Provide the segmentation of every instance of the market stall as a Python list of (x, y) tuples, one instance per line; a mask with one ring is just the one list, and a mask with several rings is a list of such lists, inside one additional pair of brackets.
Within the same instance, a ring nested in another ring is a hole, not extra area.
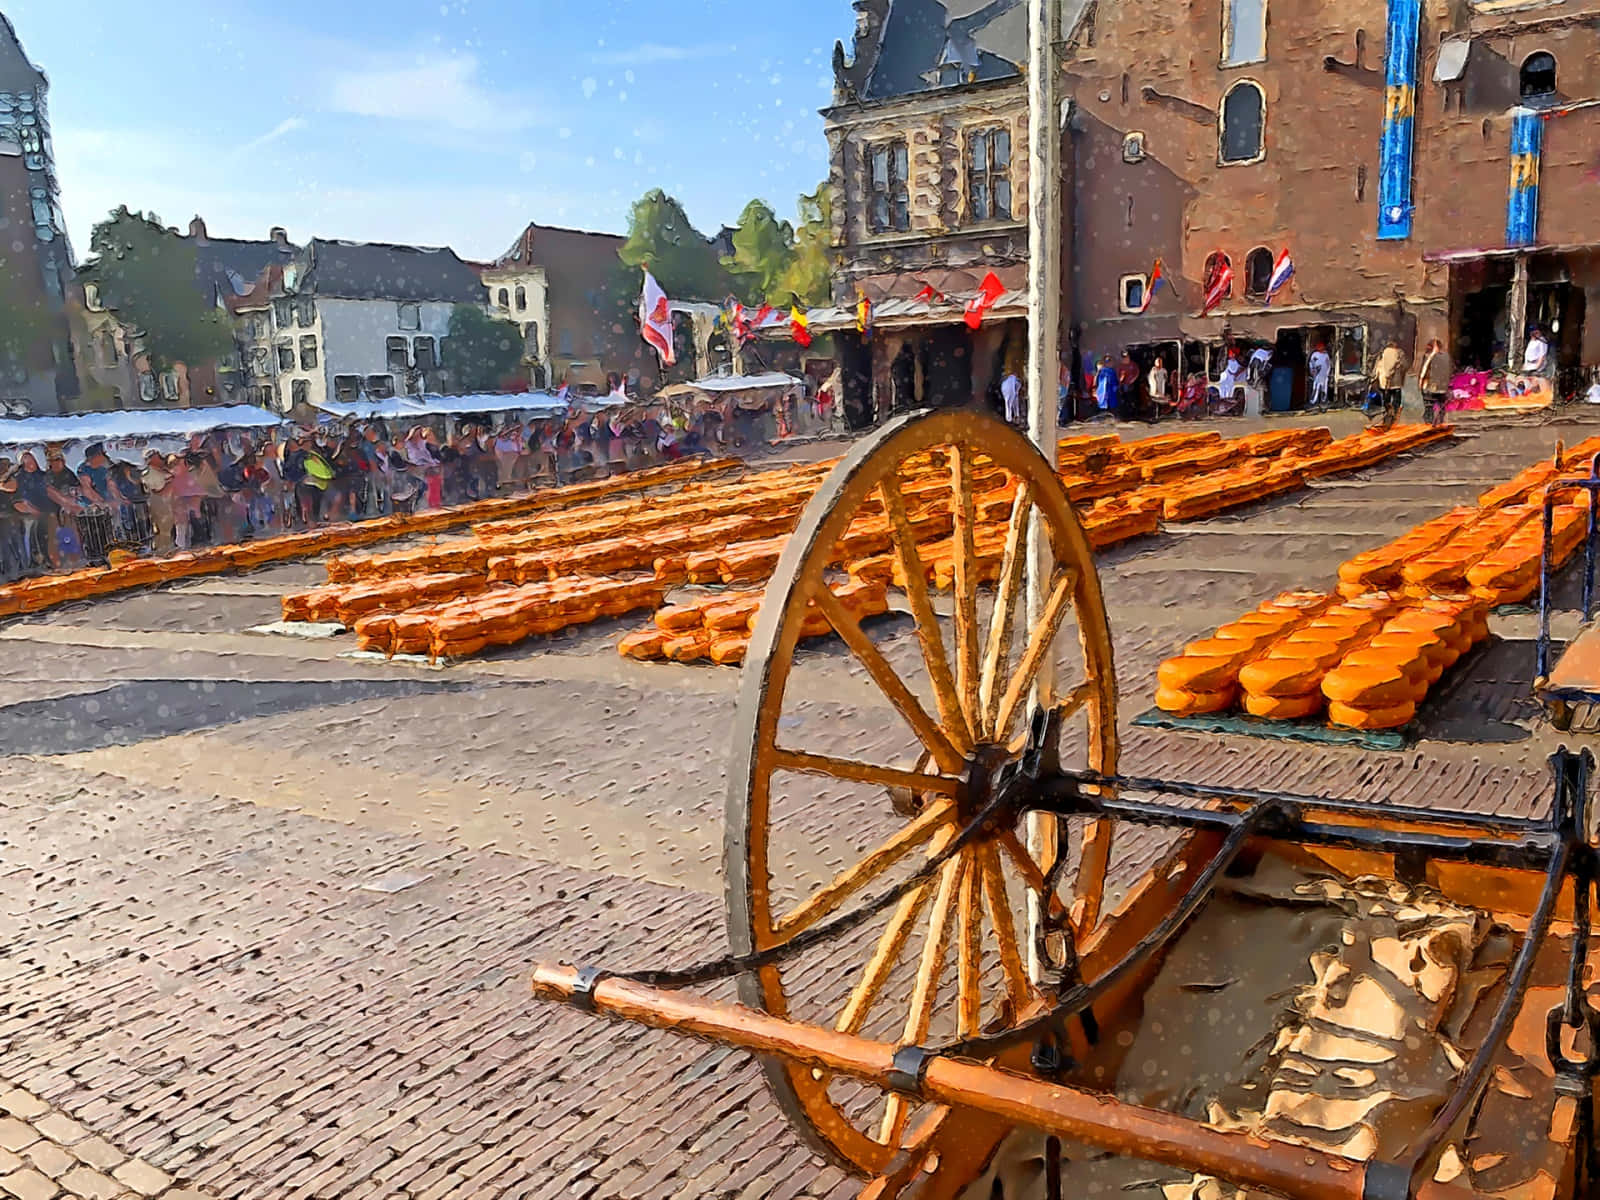
[(0, 420), (0, 450), (9, 452), (50, 445), (63, 446), (70, 466), (77, 466), (87, 445), (101, 442), (111, 458), (138, 461), (149, 447), (168, 452), (179, 449), (193, 435), (220, 431), (277, 429), (285, 423), (281, 415), (249, 404), (198, 408), (144, 411), (124, 410), (67, 416), (43, 416)]
[(757, 375), (714, 375), (661, 389), (656, 399), (691, 426), (711, 413), (721, 418), (721, 437), (726, 445), (769, 440), (774, 432), (774, 415), (782, 398), (791, 392), (798, 392), (803, 386), (803, 379), (781, 372), (770, 372)]

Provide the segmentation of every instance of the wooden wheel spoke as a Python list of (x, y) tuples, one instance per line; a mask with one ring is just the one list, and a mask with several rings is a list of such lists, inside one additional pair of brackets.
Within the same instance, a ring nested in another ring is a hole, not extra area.
[(1040, 616), (1038, 624), (1033, 629), (1016, 671), (1006, 687), (993, 728), (993, 735), (997, 740), (1006, 738), (1029, 693), (1047, 654), (1051, 651), (1071, 603), (1078, 580), (1077, 571), (1064, 567), (1057, 574)]
[(978, 568), (974, 543), (975, 517), (972, 490), (971, 449), (958, 443), (951, 446), (955, 636), (957, 659), (957, 687), (969, 727), (978, 731), (982, 724), (979, 712), (979, 654), (976, 601)]
[(1013, 505), (981, 672), (979, 691), (980, 737), (992, 736), (1000, 699), (1000, 672), (1009, 663), (1015, 615), (1026, 566), (1027, 531), (1032, 511), (1032, 486), (1026, 481), (1020, 481)]
[(965, 1037), (976, 1035), (981, 1024), (982, 1004), (981, 982), (982, 940), (980, 851), (973, 851), (962, 875), (958, 903), (957, 959), (958, 965), (958, 1036)]
[(931, 792), (954, 797), (965, 787), (963, 780), (940, 774), (932, 774), (806, 752), (778, 748), (773, 751), (773, 768), (828, 776), (837, 779), (881, 785), (886, 788), (903, 788), (918, 792)]
[(932, 839), (940, 829), (946, 827), (954, 809), (953, 801), (941, 799), (891, 837), (808, 897), (805, 901), (774, 924), (773, 935), (776, 942), (783, 942), (815, 924), (851, 896), (917, 848)]
[[(916, 921), (929, 899), (934, 885), (930, 881), (906, 895), (901, 899), (879, 939), (862, 977), (858, 982), (836, 1022), (836, 1031), (849, 1034), (858, 1034), (893, 968), (898, 961)], [(955, 831), (947, 827), (945, 834), (935, 840), (935, 854), (955, 836)]]
[(1053, 891), (1046, 897), (1046, 874), (1013, 831), (1007, 830), (1001, 833), (998, 840), (999, 847), (1010, 860), (1027, 888), (1043, 900), (1047, 900), (1051, 914), (1057, 917), (1066, 914), (1066, 906)]
[(884, 694), (907, 721), (942, 770), (957, 775), (964, 770), (964, 759), (944, 731), (931, 717), (859, 625), (824, 582), (812, 589), (816, 605)]
[[(969, 856), (964, 853), (954, 857), (943, 867), (937, 892), (929, 918), (927, 938), (924, 943), (916, 982), (901, 1039), (902, 1045), (921, 1045), (925, 1040), (929, 1030), (950, 937), (960, 887), (969, 863)], [(904, 1134), (909, 1107), (905, 1097), (891, 1094), (887, 1101), (879, 1141), (891, 1147), (897, 1147)]]
[(913, 616), (941, 718), (963, 750), (969, 749), (977, 732), (970, 728), (953, 679), (941, 632), (928, 590), (926, 571), (906, 510), (903, 495), (894, 476), (887, 476), (878, 485), (891, 527), (894, 545), (905, 579), (905, 593)]
[(996, 939), (1003, 973), (1013, 1014), (1022, 1013), (1035, 997), (1036, 993), (1025, 967), (1017, 937), (1014, 917), (1007, 893), (999, 854), (992, 844), (983, 844), (978, 851), (984, 904)]

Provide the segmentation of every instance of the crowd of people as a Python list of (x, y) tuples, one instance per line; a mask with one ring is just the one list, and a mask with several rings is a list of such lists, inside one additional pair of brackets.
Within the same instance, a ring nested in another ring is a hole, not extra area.
[(104, 561), (116, 549), (162, 554), (336, 522), (409, 512), (509, 494), (527, 487), (628, 471), (711, 450), (734, 448), (742, 434), (712, 413), (678, 416), (663, 407), (628, 404), (538, 420), (493, 422), (467, 419), (441, 433), (432, 423), (400, 427), (381, 420), (277, 431), (194, 434), (180, 449), (109, 453), (105, 443), (89, 444), (78, 469), (69, 468), (64, 446), (22, 450), (15, 458), (0, 456), (0, 582)]

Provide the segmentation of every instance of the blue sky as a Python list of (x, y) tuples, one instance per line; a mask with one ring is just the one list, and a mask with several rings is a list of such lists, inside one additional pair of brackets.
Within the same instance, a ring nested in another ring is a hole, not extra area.
[(28, 54), (49, 75), (52, 128), (69, 230), (78, 256), (87, 255), (90, 226), (118, 203), (154, 211), (172, 225), (202, 214), (214, 236), (259, 237), (281, 224), (296, 241), (315, 236), (453, 246), (468, 257), (492, 257), (507, 248), (527, 221), (621, 231), (632, 200), (656, 185), (679, 197), (698, 227), (711, 234), (757, 195), (792, 219), (796, 196), (826, 177), (826, 150), (818, 108), (830, 101), (832, 44), (854, 28), (849, 0), (804, 0), (786, 5), (734, 0), (140, 0), (0, 0)]

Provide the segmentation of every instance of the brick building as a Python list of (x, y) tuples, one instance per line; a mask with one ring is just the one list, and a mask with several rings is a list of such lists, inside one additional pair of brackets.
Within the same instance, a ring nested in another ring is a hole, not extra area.
[[(1357, 389), (1389, 337), (1411, 351), (1438, 335), (1469, 365), (1517, 360), (1530, 323), (1550, 330), (1569, 384), (1600, 359), (1600, 327), (1584, 318), (1600, 287), (1595, 153), (1600, 149), (1598, 0), (1124, 0), (1067, 6), (1064, 93), (1064, 332), (1077, 362), (1130, 348), (1145, 366), (1159, 353), (1176, 374), (1218, 373), (1225, 344), (1274, 350), (1273, 401), (1293, 407), (1305, 402), (1305, 358), (1319, 342), (1329, 347), (1344, 387)], [(1008, 288), (1021, 288), (1026, 254), (1026, 93), (1016, 64), (1026, 61), (1025, 6), (1018, 2), (860, 0), (853, 56), (836, 50), (836, 103), (825, 111), (835, 193), (836, 303), (821, 325), (841, 329), (847, 403), (991, 401), (997, 376), (1022, 362), (1022, 296), (1009, 291), (975, 334), (960, 324), (961, 303), (990, 268)], [(867, 345), (851, 333), (858, 293), (875, 302), (878, 332)], [(1287, 248), (1297, 268), (1292, 284), (1267, 301), (1273, 259)], [(1205, 314), (1201, 299), (1225, 264), (1234, 277), (1228, 296)], [(1152, 266), (1159, 259), (1169, 286), (1144, 303)], [(949, 299), (916, 302), (926, 284)]]

